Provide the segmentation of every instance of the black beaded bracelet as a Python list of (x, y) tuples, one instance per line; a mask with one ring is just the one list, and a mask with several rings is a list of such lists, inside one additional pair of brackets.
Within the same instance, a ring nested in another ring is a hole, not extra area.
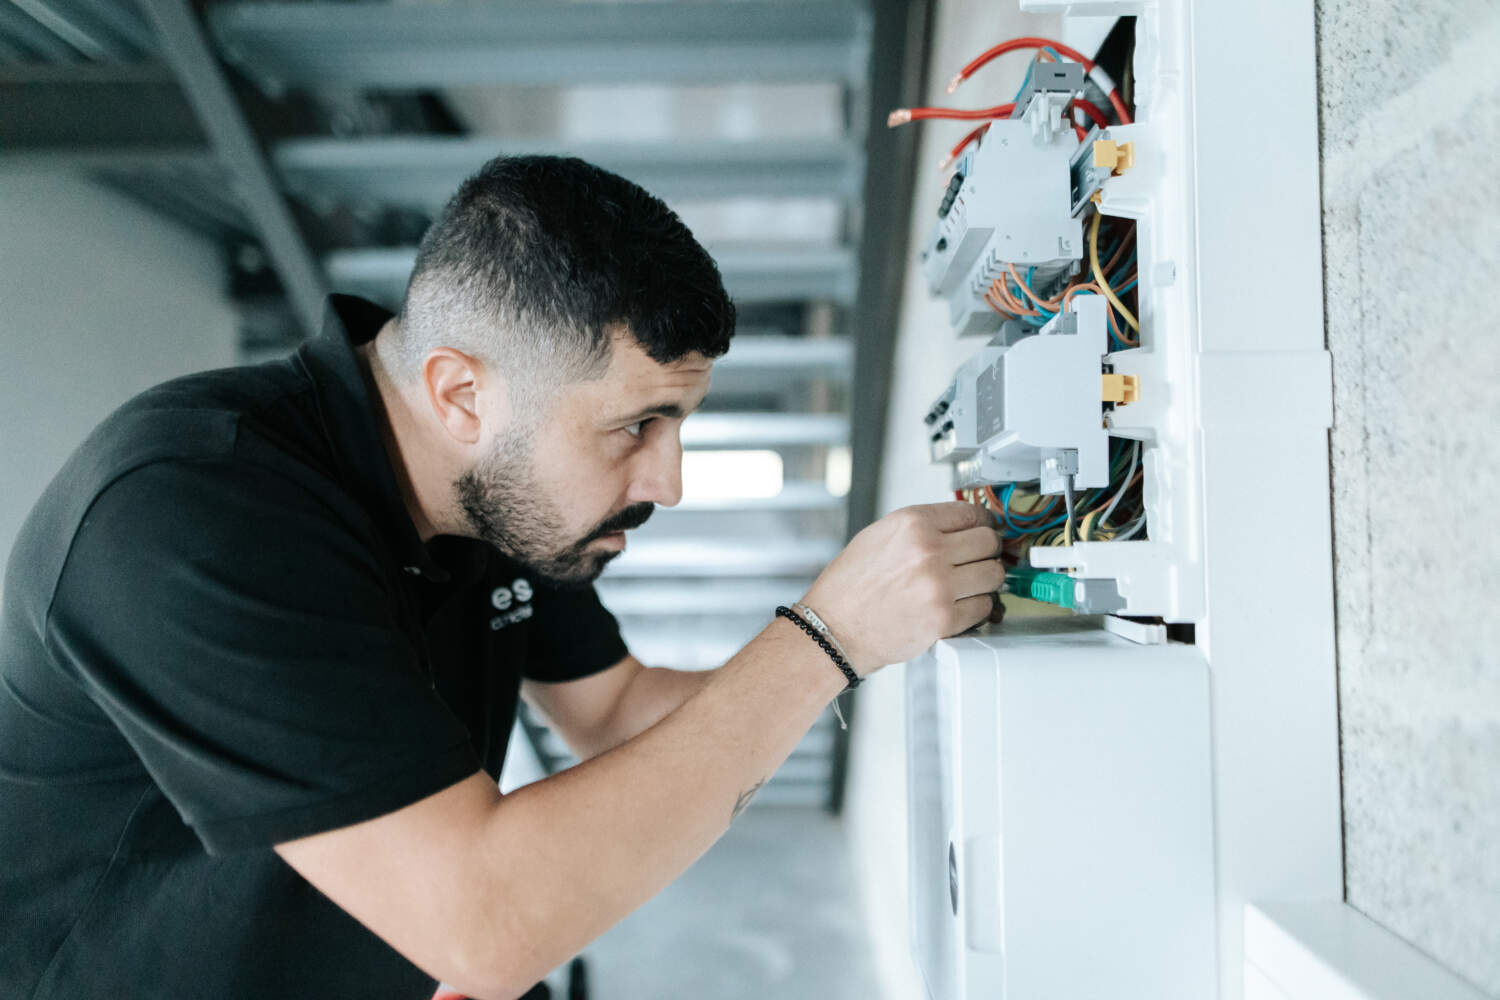
[(862, 684), (862, 679), (853, 669), (841, 653), (820, 633), (809, 623), (789, 607), (779, 606), (774, 610), (777, 616), (786, 618), (796, 625), (817, 643), (846, 677), (849, 682), (844, 690), (852, 689)]

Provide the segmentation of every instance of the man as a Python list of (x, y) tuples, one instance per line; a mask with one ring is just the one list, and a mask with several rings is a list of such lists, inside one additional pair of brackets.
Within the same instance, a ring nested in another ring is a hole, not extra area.
[[(590, 584), (654, 507), (680, 500), (680, 426), (708, 392), (712, 359), (727, 350), (735, 316), (712, 261), (668, 208), (630, 183), (574, 159), (496, 159), (467, 181), (423, 240), (399, 318), (357, 299), (334, 296), (324, 333), (285, 361), (182, 378), (149, 391), (109, 417), (70, 459), (26, 522), (7, 568), (0, 671), (0, 995), (35, 997), (428, 997), (439, 978), (475, 997), (515, 997), (675, 878), (713, 843), (847, 681), (842, 666), (863, 675), (984, 619), (1003, 578), (996, 534), (969, 505), (939, 504), (900, 511), (863, 530), (803, 598), (843, 648), (781, 616), (721, 669), (700, 674), (646, 668), (629, 655)], [(495, 785), (518, 696), (527, 698), (586, 762), (503, 798)]]

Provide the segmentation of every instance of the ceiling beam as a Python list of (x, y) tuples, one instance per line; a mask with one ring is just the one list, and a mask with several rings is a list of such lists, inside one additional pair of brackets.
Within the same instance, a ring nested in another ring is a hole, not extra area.
[(196, 116), (169, 67), (157, 64), (73, 64), (0, 66), (0, 169), (126, 168), (204, 163), (212, 155)]
[(273, 150), (273, 161), (290, 190), (303, 195), (435, 209), (445, 203), (462, 181), (495, 155), (572, 154), (627, 178), (669, 201), (734, 197), (828, 197), (846, 199), (856, 193), (864, 169), (861, 148), (847, 141), (823, 139), (771, 140), (687, 140), (664, 143), (610, 143), (480, 137), (410, 136), (350, 139), (302, 139), (279, 142)]
[[(845, 247), (792, 245), (709, 248), (722, 273), (727, 292), (739, 303), (815, 300), (848, 303), (853, 295), (856, 269), (852, 251)], [(323, 261), (333, 288), (365, 295), (392, 307), (400, 301), (415, 259), (415, 247), (348, 249), (327, 255)]]
[(241, 2), (217, 5), (209, 11), (208, 22), (228, 59), (269, 89), (302, 86), (341, 86), (430, 89), (471, 84), (688, 83), (857, 80), (863, 69), (852, 48), (865, 17), (862, 5), (842, 0), (814, 3), (787, 0), (743, 0), (733, 3), (661, 2), (551, 2), (547, 0), (504, 0), (500, 2), (439, 4), (379, 4)]
[(276, 270), (301, 326), (310, 337), (321, 326), (326, 288), (318, 265), (308, 248), (278, 188), (262, 150), (219, 65), (187, 0), (155, 0), (142, 6), (162, 42), (163, 53), (176, 74), (216, 152), (233, 179), (244, 208)]

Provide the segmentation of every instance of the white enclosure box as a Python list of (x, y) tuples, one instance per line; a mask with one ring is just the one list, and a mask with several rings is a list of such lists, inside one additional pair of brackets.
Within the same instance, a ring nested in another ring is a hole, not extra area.
[(1140, 646), (1105, 631), (1094, 618), (1010, 622), (1002, 633), (942, 641), (906, 668), (913, 945), (932, 1000), (1204, 1000), (1215, 995), (1215, 922), (1208, 672), (1199, 649), (1183, 644)]

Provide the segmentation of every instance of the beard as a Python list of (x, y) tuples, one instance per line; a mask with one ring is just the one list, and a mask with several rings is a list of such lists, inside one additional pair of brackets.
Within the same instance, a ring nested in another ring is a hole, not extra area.
[(588, 551), (587, 546), (602, 537), (642, 525), (654, 512), (654, 503), (641, 503), (628, 506), (604, 519), (580, 537), (570, 537), (558, 507), (547, 500), (539, 486), (527, 442), (514, 437), (501, 442), (493, 456), (463, 473), (453, 484), (455, 499), (472, 535), (487, 542), (518, 561), (551, 586), (562, 589), (582, 589), (594, 581), (619, 551)]

